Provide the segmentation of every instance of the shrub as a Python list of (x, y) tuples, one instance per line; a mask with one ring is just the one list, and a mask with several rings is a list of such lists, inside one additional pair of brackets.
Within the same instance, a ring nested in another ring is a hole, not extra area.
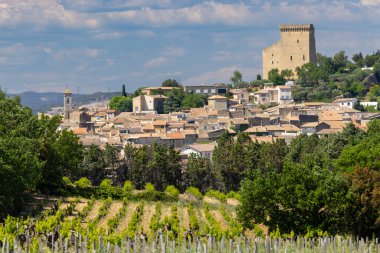
[(170, 185), (168, 186), (167, 186), (165, 190), (165, 194), (166, 194), (170, 197), (177, 198), (179, 195), (179, 191), (175, 186), (171, 185)]
[(92, 184), (90, 180), (85, 177), (83, 177), (78, 180), (74, 182), (74, 185), (79, 188), (87, 188), (92, 187)]
[(206, 196), (211, 197), (213, 197), (217, 199), (222, 202), (226, 202), (227, 198), (227, 197), (224, 193), (218, 192), (220, 191), (210, 189), (206, 192)]
[(233, 198), (238, 200), (241, 201), (241, 195), (239, 193), (232, 191), (231, 191), (225, 196), (228, 198)]
[(102, 197), (112, 197), (116, 199), (121, 197), (121, 189), (117, 187), (112, 186), (110, 179), (104, 179), (101, 183), (99, 187), (99, 195)]
[(155, 190), (155, 188), (153, 184), (151, 183), (147, 183), (145, 186), (145, 190), (149, 192), (154, 192)]
[(124, 196), (126, 196), (127, 197), (132, 195), (132, 191), (134, 190), (134, 187), (131, 181), (127, 180), (128, 181), (125, 181), (123, 188), (123, 192)]
[(188, 187), (185, 192), (186, 193), (192, 195), (198, 199), (201, 200), (203, 197), (202, 193), (200, 192), (198, 188), (194, 187)]
[(72, 184), (71, 180), (67, 177), (63, 177), (62, 180), (65, 186), (72, 186)]

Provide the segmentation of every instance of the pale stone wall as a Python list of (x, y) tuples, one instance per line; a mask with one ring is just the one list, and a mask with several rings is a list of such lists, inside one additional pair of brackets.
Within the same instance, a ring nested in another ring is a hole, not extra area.
[(316, 50), (314, 32), (314, 28), (312, 24), (307, 25), (280, 25), (281, 40), (269, 47), (268, 47), (263, 50), (263, 75), (264, 79), (268, 79), (268, 72), (272, 69), (276, 68), (280, 70), (291, 69), (295, 75), (295, 68), (301, 66), (304, 64), (310, 62), (317, 63)]

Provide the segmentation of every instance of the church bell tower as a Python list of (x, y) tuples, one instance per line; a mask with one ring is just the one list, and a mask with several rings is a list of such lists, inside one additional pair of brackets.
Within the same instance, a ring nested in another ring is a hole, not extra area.
[(64, 120), (67, 121), (70, 119), (70, 113), (72, 109), (72, 95), (71, 90), (67, 87), (65, 91), (64, 92)]

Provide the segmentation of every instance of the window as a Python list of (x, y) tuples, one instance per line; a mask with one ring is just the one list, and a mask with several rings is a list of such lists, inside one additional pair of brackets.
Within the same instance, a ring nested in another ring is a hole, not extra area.
[(299, 43), (299, 40), (297, 38), (297, 43)]
[(216, 93), (216, 89), (211, 89), (211, 93), (215, 94)]
[(292, 56), (290, 56), (290, 60), (292, 61)]
[(208, 94), (208, 89), (204, 89), (203, 92), (204, 94)]
[(305, 60), (305, 55), (303, 55), (303, 60)]
[(199, 93), (197, 94), (201, 93), (201, 90), (200, 89), (196, 89), (196, 93)]
[(272, 64), (274, 64), (274, 61), (272, 61)]

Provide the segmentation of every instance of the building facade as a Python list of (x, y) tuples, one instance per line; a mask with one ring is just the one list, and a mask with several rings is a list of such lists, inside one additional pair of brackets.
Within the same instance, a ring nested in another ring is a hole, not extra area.
[(271, 46), (264, 49), (263, 52), (263, 75), (264, 79), (268, 79), (268, 72), (273, 69), (279, 69), (279, 71), (287, 69), (292, 70), (294, 75), (296, 75), (296, 68), (310, 62), (317, 63), (316, 46), (314, 32), (314, 27), (311, 23), (306, 25), (280, 25), (281, 40)]
[(268, 105), (272, 104), (285, 105), (290, 103), (293, 101), (292, 98), (291, 87), (282, 85), (272, 87), (266, 86), (265, 85), (264, 89), (258, 91), (254, 93), (254, 103), (257, 105)]
[(210, 85), (203, 84), (199, 85), (185, 86), (184, 87), (185, 92), (197, 94), (212, 95), (218, 95), (225, 94), (229, 92), (229, 88), (228, 85), (222, 84), (218, 84)]
[(133, 98), (133, 112), (136, 113), (163, 113), (163, 104), (167, 97), (162, 95), (140, 95), (140, 96)]

